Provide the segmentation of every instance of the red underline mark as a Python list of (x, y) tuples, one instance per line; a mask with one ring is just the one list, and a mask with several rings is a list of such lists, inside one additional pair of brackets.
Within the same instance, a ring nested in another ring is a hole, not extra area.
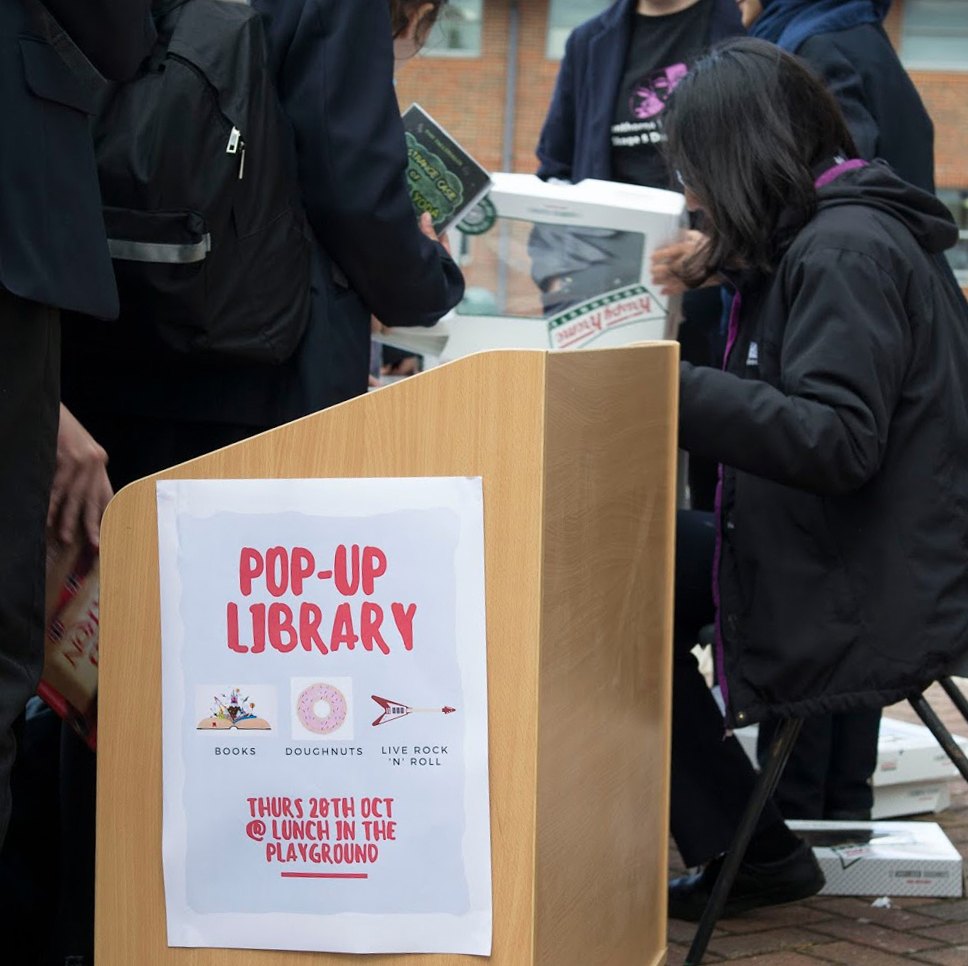
[(280, 877), (289, 878), (305, 878), (328, 879), (368, 879), (368, 874), (364, 873), (310, 873), (282, 872)]

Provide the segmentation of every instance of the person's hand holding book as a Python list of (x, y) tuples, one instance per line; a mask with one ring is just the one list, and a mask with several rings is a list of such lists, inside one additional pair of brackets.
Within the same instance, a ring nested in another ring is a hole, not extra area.
[(88, 541), (95, 550), (99, 549), (99, 536), (101, 519), (113, 492), (106, 470), (108, 455), (66, 407), (61, 404), (57, 443), (56, 462), (47, 522), (48, 530), (64, 545), (73, 544), (80, 526)]

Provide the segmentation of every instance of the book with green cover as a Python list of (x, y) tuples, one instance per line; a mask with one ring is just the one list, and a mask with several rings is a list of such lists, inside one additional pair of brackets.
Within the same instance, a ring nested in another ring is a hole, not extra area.
[(488, 172), (425, 111), (414, 103), (403, 115), (408, 153), (408, 177), (412, 200), (419, 215), (428, 210), (433, 218), (434, 227), (439, 236), (458, 222), (486, 195), (491, 186), (491, 178)]

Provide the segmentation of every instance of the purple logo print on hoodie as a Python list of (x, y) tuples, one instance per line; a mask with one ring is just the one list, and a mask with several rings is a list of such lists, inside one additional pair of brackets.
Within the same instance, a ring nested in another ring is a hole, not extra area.
[(664, 68), (657, 69), (644, 77), (634, 89), (630, 103), (631, 114), (642, 121), (654, 117), (662, 112), (669, 97), (688, 71), (687, 65), (681, 63)]

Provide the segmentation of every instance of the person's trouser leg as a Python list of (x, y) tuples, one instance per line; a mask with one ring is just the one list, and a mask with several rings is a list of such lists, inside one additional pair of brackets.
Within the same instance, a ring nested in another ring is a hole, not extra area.
[(65, 722), (61, 726), (59, 791), (60, 801), (60, 846), (62, 875), (59, 884), (55, 925), (51, 933), (49, 946), (53, 952), (45, 963), (61, 965), (69, 962), (78, 966), (89, 966), (93, 963), (94, 931), (96, 793), (96, 756)]
[(824, 818), (831, 820), (857, 820), (870, 816), (873, 806), (872, 777), (876, 769), (881, 711), (877, 709), (842, 713), (834, 716), (830, 763), (827, 778)]
[(43, 637), (46, 517), (55, 458), (59, 400), (59, 324), (56, 310), (21, 300), (0, 289), (0, 543), (0, 845), (5, 837), (11, 806), (9, 779), (17, 747), (12, 728), (38, 684), (43, 662)]
[(57, 882), (61, 866), (59, 838), (56, 834), (58, 823), (57, 750), (62, 720), (47, 707), (30, 701), (27, 714), (16, 722), (17, 754), (11, 776), (12, 810), (6, 840), (0, 852), (0, 934), (3, 938), (3, 954), (0, 961), (18, 966), (44, 966), (45, 939), (50, 936), (55, 914)]
[[(877, 709), (818, 716), (806, 719), (774, 798), (784, 818), (808, 820), (861, 820), (870, 816), (873, 804), (872, 776), (876, 768), (878, 739), (881, 711)], [(762, 762), (776, 728), (774, 721), (759, 725), (758, 754)]]
[[(697, 640), (699, 629), (713, 621), (712, 568), (715, 545), (715, 530), (712, 514), (679, 511), (677, 522), (674, 665), (673, 678), (671, 798), (670, 828), (684, 862), (690, 867), (701, 865), (727, 850), (754, 789), (756, 775), (748, 758), (735, 738), (726, 736), (723, 718), (691, 651)], [(782, 817), (772, 803), (768, 803), (758, 823), (756, 836), (783, 827)], [(786, 835), (778, 835), (782, 847), (787, 841)]]
[[(804, 719), (802, 727), (773, 797), (784, 819), (819, 820), (825, 818), (825, 799), (834, 728), (834, 715), (822, 715)], [(760, 723), (757, 744), (758, 758), (762, 764), (779, 724), (774, 721)]]

